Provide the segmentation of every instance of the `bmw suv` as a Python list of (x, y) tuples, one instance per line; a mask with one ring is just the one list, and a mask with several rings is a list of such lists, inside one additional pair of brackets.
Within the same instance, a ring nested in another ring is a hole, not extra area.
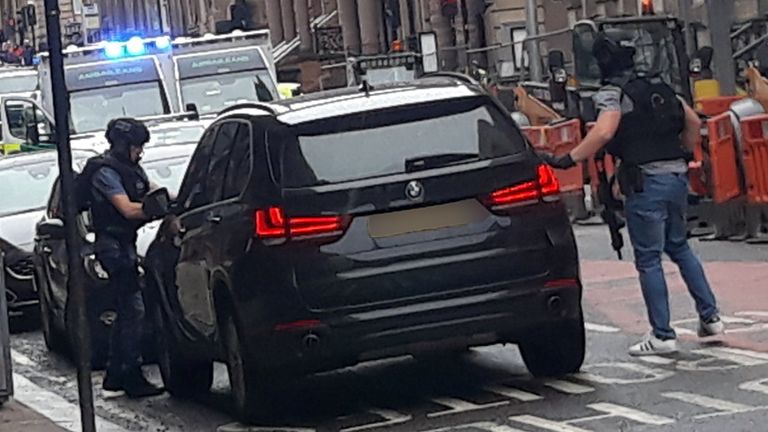
[(393, 356), (462, 350), (471, 346), (517, 342), (530, 372), (549, 377), (578, 371), (583, 361), (585, 343), (577, 249), (555, 175), (534, 153), (506, 110), (479, 86), (458, 76), (434, 76), (410, 82), (313, 94), (271, 104), (249, 104), (232, 107), (219, 115), (198, 144), (178, 196), (176, 216), (167, 218), (146, 257), (152, 313), (157, 321), (160, 367), (166, 387), (175, 395), (190, 396), (211, 387), (213, 361), (227, 363), (235, 406), (241, 418), (256, 418), (270, 403), (280, 380)]

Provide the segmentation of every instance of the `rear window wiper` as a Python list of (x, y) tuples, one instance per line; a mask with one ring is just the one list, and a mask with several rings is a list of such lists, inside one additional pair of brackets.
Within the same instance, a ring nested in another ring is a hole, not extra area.
[(405, 168), (406, 172), (411, 172), (447, 166), (460, 162), (471, 160), (475, 160), (479, 158), (478, 153), (445, 153), (433, 155), (417, 157), (406, 159), (405, 164)]

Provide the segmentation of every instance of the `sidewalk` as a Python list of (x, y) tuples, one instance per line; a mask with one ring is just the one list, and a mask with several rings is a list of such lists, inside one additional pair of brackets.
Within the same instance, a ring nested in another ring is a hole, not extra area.
[(18, 402), (11, 400), (0, 406), (0, 432), (65, 432), (66, 430), (57, 425), (49, 419)]

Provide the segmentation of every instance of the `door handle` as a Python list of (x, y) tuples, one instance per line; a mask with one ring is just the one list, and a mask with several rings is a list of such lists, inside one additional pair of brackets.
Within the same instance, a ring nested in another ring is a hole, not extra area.
[(220, 215), (210, 214), (206, 217), (207, 222), (217, 224), (222, 222), (222, 218)]

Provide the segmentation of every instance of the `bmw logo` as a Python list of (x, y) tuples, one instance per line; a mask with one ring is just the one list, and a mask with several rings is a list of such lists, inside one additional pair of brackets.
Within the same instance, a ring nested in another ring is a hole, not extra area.
[(407, 184), (405, 191), (407, 198), (413, 201), (416, 201), (422, 199), (424, 194), (424, 190), (423, 186), (420, 182), (416, 181), (412, 181)]

